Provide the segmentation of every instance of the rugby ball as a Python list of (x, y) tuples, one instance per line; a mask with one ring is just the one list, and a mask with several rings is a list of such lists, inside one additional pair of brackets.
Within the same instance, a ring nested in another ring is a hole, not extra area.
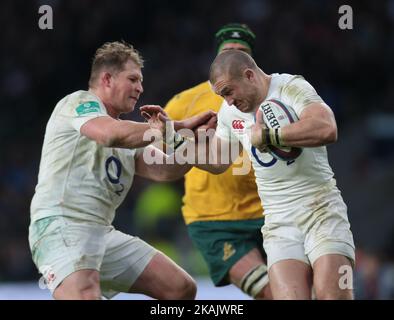
[[(275, 129), (284, 127), (299, 120), (298, 116), (295, 112), (290, 106), (286, 105), (280, 101), (275, 99), (270, 99), (263, 102), (259, 107), (265, 124), (269, 128)], [(288, 161), (296, 159), (302, 152), (302, 148), (296, 147), (280, 147), (269, 145), (267, 148), (270, 154), (275, 158), (279, 160)]]

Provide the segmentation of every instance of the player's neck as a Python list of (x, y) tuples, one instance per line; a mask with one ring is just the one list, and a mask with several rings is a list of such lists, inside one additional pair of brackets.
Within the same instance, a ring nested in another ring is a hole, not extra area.
[(105, 107), (109, 116), (115, 119), (118, 119), (120, 115), (109, 101), (111, 99), (107, 99), (104, 93), (99, 90), (100, 89), (94, 88), (89, 88), (89, 92), (93, 93), (103, 104)]
[(119, 119), (120, 113), (116, 111), (114, 107), (110, 104), (103, 102), (104, 105), (106, 109), (109, 116), (115, 119)]
[(266, 100), (269, 90), (271, 82), (272, 76), (270, 75), (268, 75), (263, 72), (262, 73), (262, 85), (263, 89), (262, 91), (263, 95), (261, 103), (262, 102), (265, 100)]
[(268, 94), (272, 76), (270, 75), (265, 74), (261, 69), (260, 72), (260, 82), (259, 86), (261, 89), (262, 90), (258, 90), (258, 96), (256, 100), (257, 103), (256, 104), (254, 110), (254, 112), (256, 112), (258, 108), (266, 99)]

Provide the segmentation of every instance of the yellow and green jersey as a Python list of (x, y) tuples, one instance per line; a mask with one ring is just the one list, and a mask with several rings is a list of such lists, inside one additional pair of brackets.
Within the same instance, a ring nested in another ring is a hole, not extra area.
[[(255, 180), (254, 172), (252, 169), (248, 175), (232, 175), (233, 166), (242, 166), (240, 165), (233, 165), (225, 172), (219, 175), (214, 175), (194, 167), (185, 176), (185, 194), (183, 198), (183, 206), (182, 211), (186, 224), (198, 221), (239, 220), (262, 218), (262, 211), (261, 201), (258, 195)], [(208, 81), (180, 93), (172, 98), (165, 107), (165, 111), (167, 112), (171, 119), (178, 120), (185, 119), (209, 110), (219, 111), (223, 99), (214, 93)]]

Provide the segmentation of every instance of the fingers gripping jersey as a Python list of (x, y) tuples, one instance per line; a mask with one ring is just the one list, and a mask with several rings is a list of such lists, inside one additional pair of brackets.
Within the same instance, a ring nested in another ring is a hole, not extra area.
[(134, 160), (135, 150), (104, 147), (80, 134), (80, 129), (83, 124), (94, 118), (108, 115), (102, 102), (93, 93), (86, 91), (77, 91), (67, 96), (58, 102), (47, 124), (42, 151), (38, 181), (31, 206), (31, 217), (32, 221), (50, 216), (61, 215), (101, 223), (110, 224), (114, 218), (115, 210), (123, 201), (132, 183), (134, 175)]

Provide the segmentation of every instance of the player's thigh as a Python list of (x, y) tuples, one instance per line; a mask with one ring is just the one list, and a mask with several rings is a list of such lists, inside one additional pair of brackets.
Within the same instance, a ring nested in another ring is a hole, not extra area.
[(339, 254), (327, 254), (319, 257), (313, 264), (314, 280), (314, 286), (317, 299), (353, 299), (353, 269), (351, 260), (346, 256)]
[(195, 283), (189, 274), (169, 258), (160, 252), (157, 252), (150, 261), (138, 278), (130, 288), (129, 292), (141, 293), (157, 299), (194, 299), (196, 291)]
[(54, 291), (53, 296), (56, 300), (73, 300), (77, 299), (92, 300), (96, 300), (101, 298), (100, 281), (99, 271), (95, 270), (87, 269), (76, 271), (66, 277), (61, 283)]
[[(57, 287), (63, 283), (67, 277), (76, 272), (82, 270), (94, 270), (98, 271), (103, 258), (105, 249), (104, 240), (104, 235), (108, 230), (107, 228), (99, 225), (84, 223), (77, 223), (72, 219), (61, 217), (52, 217), (39, 220), (31, 224), (29, 238), (31, 245), (33, 260), (39, 270), (43, 275), (47, 287), (53, 294)], [(90, 287), (92, 277), (82, 278), (80, 282), (81, 286), (74, 289)], [(65, 282), (64, 289), (68, 282)], [(61, 297), (58, 292), (57, 297)]]
[(264, 240), (264, 246), (267, 256), (269, 280), (272, 293), (274, 299), (311, 299), (312, 271), (308, 258), (305, 254), (304, 241), (304, 235), (298, 227), (290, 224), (285, 224), (271, 223), (266, 221), (266, 223), (262, 229)]
[(306, 253), (314, 270), (314, 283), (317, 299), (347, 299), (352, 297), (351, 283), (348, 284), (344, 283), (340, 286), (347, 289), (342, 290), (339, 285), (342, 278), (346, 282), (348, 277), (352, 277), (353, 272), (351, 266), (354, 265), (355, 257), (355, 253), (353, 237), (347, 215), (347, 208), (338, 190), (334, 189), (326, 194), (323, 210), (314, 212), (315, 220), (314, 224), (307, 233), (305, 241)]
[(106, 249), (102, 264), (100, 270), (100, 282), (103, 295), (107, 298), (111, 298), (120, 292), (128, 292), (130, 288), (145, 269), (153, 257), (157, 252), (157, 250), (141, 239), (121, 232), (112, 228), (111, 232), (107, 234), (105, 239)]
[(320, 207), (315, 209), (311, 212), (305, 213), (313, 219), (312, 223), (304, 226), (305, 230), (305, 251), (312, 265), (321, 256), (327, 254), (338, 254), (347, 256), (353, 261), (355, 260), (354, 243), (353, 237), (347, 215), (347, 208), (338, 190), (335, 188), (325, 194), (321, 201)]
[(305, 236), (300, 228), (290, 223), (283, 222), (282, 224), (276, 222), (272, 223), (267, 221), (262, 228), (262, 230), (264, 241), (264, 247), (267, 257), (267, 265), (269, 270), (272, 265), (280, 261), (292, 259), (301, 261), (309, 265), (309, 260), (305, 253), (304, 242)]
[(282, 260), (275, 263), (271, 266), (268, 273), (269, 275), (270, 286), (272, 293), (274, 299), (294, 299), (298, 300), (311, 299), (312, 281), (312, 269), (309, 265), (302, 261), (293, 259), (288, 259), (286, 260)]

